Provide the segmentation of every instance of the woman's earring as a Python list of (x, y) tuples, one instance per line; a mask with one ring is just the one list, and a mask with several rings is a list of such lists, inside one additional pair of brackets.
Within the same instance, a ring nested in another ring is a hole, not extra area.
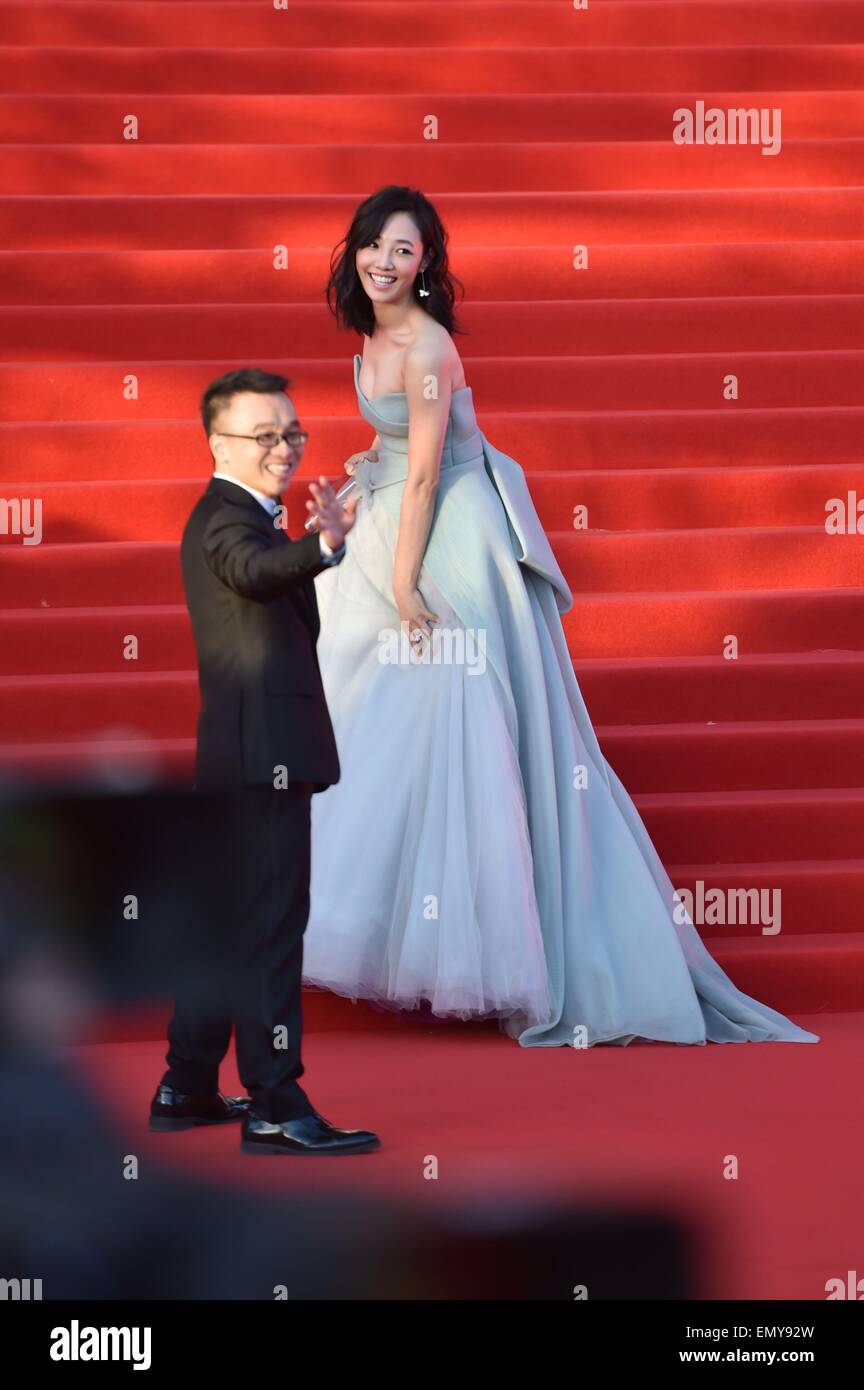
[(422, 286), (419, 290), (419, 297), (429, 297), (430, 291), (426, 287), (425, 274), (425, 270), (421, 272)]

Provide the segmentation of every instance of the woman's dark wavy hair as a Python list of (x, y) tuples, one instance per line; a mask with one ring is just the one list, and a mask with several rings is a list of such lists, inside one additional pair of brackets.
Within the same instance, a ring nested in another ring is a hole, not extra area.
[(357, 251), (379, 237), (388, 218), (395, 212), (409, 212), (417, 225), (425, 252), (430, 258), (424, 274), (429, 297), (420, 298), (421, 277), (419, 271), (413, 285), (413, 298), (451, 334), (465, 332), (456, 322), (454, 313), (455, 285), (464, 293), (464, 285), (449, 270), (447, 246), (448, 236), (435, 209), (421, 191), (406, 186), (388, 185), (371, 195), (358, 206), (348, 231), (332, 253), (326, 295), (328, 304), (341, 328), (371, 336), (375, 326), (373, 305), (358, 276), (355, 261)]

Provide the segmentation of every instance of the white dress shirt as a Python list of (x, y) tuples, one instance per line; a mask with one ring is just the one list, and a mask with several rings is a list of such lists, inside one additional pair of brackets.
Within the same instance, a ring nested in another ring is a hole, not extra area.
[[(275, 518), (278, 508), (282, 505), (279, 499), (274, 499), (248, 485), (229, 474), (219, 471), (214, 471), (212, 477), (231, 482), (245, 490), (257, 500), (271, 516)], [(328, 566), (337, 562), (343, 555), (345, 548), (344, 543), (335, 553), (319, 533), (319, 541), (322, 562)]]

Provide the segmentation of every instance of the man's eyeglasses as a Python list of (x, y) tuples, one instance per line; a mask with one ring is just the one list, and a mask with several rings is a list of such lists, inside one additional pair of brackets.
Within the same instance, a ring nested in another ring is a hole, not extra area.
[(307, 442), (309, 437), (308, 431), (289, 430), (283, 433), (271, 431), (263, 432), (254, 436), (242, 434), (237, 434), (221, 431), (217, 432), (224, 437), (228, 437), (254, 440), (261, 447), (269, 450), (277, 447), (280, 442), (284, 440), (289, 447), (297, 449), (304, 446)]

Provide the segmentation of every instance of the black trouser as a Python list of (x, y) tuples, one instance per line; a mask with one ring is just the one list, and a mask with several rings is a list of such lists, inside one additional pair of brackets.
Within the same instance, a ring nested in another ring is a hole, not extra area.
[[(304, 1071), (301, 1060), (302, 1017), (301, 988), (303, 937), (309, 914), (311, 783), (292, 783), (279, 791), (266, 784), (243, 787), (230, 801), (238, 890), (223, 934), (207, 939), (205, 923), (199, 924), (198, 938), (203, 946), (200, 977), (187, 969), (177, 988), (174, 1013), (168, 1031), (168, 1069), (162, 1080), (185, 1093), (210, 1093), (218, 1088), (218, 1067), (227, 1050), (233, 1021), (239, 1074), (258, 1117), (276, 1123), (311, 1113), (313, 1107), (298, 1082)], [(211, 969), (213, 952), (221, 956), (225, 969)]]

